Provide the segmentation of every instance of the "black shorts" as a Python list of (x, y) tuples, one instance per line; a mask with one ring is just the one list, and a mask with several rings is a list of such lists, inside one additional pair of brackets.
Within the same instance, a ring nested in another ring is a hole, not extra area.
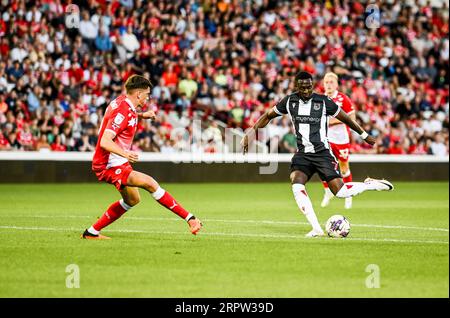
[(298, 170), (304, 172), (308, 177), (308, 181), (316, 171), (318, 173), (321, 180), (328, 182), (336, 178), (342, 178), (339, 168), (339, 164), (335, 158), (328, 149), (327, 149), (314, 153), (301, 153), (297, 152), (293, 157), (291, 163), (291, 171), (295, 171)]

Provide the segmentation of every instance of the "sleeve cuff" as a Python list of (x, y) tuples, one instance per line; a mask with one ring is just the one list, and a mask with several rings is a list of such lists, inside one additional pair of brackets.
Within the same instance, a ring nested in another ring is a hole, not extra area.
[(335, 114), (331, 115), (334, 119), (336, 116), (337, 116), (341, 109), (339, 106)]
[(275, 113), (281, 116), (284, 115), (284, 114), (279, 111), (275, 105), (273, 108), (273, 109)]
[(105, 129), (105, 131), (109, 131), (113, 133), (115, 138), (116, 134), (117, 135), (115, 131), (111, 129)]

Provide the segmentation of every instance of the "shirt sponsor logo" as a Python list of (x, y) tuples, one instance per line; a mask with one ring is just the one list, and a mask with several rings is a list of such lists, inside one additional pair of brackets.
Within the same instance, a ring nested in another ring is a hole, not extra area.
[(114, 119), (114, 123), (118, 125), (120, 125), (123, 121), (125, 118), (126, 117), (121, 114), (122, 113), (118, 113)]
[(300, 122), (301, 123), (320, 123), (320, 118), (309, 117), (301, 116), (296, 116), (296, 121)]

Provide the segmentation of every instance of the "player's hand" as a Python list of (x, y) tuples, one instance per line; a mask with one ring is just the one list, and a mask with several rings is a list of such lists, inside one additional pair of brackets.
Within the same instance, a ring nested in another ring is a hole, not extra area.
[(137, 162), (139, 158), (138, 159), (138, 154), (134, 152), (130, 151), (129, 150), (126, 154), (126, 159), (131, 163), (135, 163)]
[(156, 115), (155, 111), (151, 110), (147, 110), (149, 111), (144, 112), (141, 114), (142, 118), (147, 119), (155, 120), (156, 116)]
[(372, 146), (376, 143), (376, 139), (372, 136), (369, 135), (365, 140), (365, 142), (371, 145)]
[(248, 144), (249, 142), (248, 135), (246, 134), (241, 141), (241, 146), (243, 150), (243, 154), (246, 154), (248, 151)]

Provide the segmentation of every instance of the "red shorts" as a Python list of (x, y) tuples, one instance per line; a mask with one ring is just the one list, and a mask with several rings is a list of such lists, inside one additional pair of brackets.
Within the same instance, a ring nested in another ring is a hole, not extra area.
[(341, 162), (348, 162), (349, 158), (350, 150), (350, 144), (337, 144), (329, 143), (331, 147), (331, 149), (335, 157)]
[(103, 181), (114, 185), (119, 191), (123, 189), (127, 184), (127, 180), (129, 175), (133, 170), (130, 164), (128, 162), (118, 166), (109, 168), (109, 169), (98, 171), (94, 171), (99, 181)]

